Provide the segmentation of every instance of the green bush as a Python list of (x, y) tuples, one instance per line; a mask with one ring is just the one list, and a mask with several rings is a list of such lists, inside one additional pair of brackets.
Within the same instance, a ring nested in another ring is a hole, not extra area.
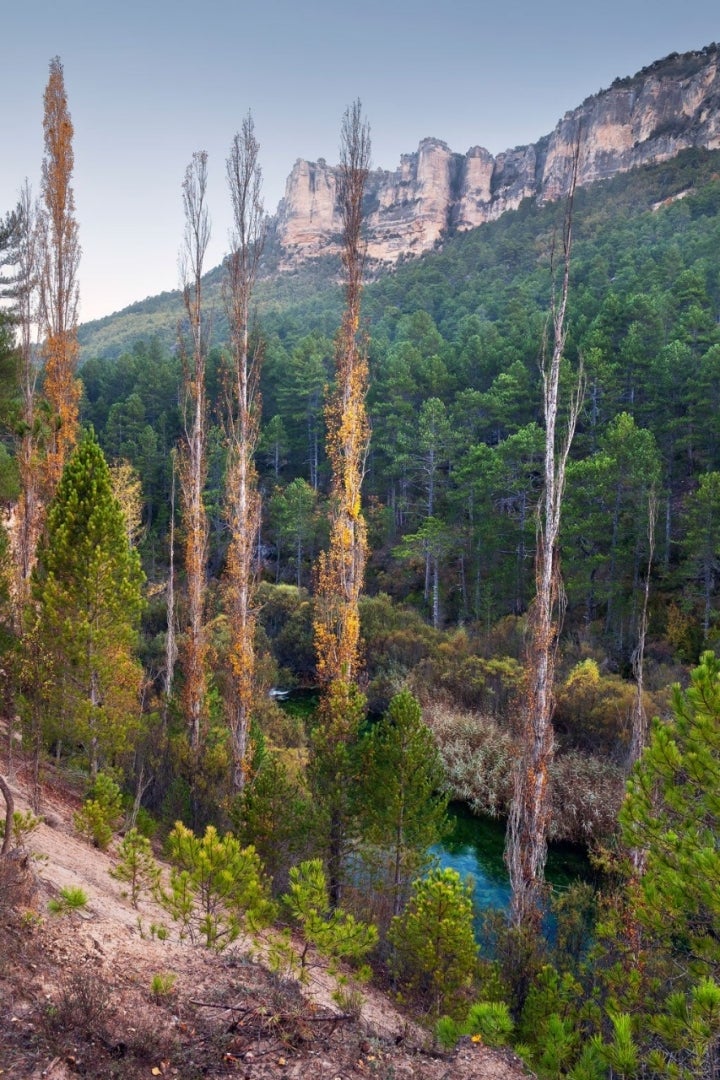
[(390, 967), (400, 987), (426, 1004), (437, 1017), (444, 1010), (456, 1010), (469, 989), (477, 969), (477, 947), (474, 934), (471, 884), (463, 882), (456, 870), (436, 869), (414, 883), (410, 899), (404, 912), (392, 920), (388, 938), (392, 948)]
[(75, 886), (67, 886), (60, 889), (58, 898), (49, 901), (48, 906), (49, 911), (53, 914), (60, 915), (66, 915), (83, 909), (88, 904), (88, 897), (82, 888)]
[(177, 979), (177, 974), (170, 972), (162, 972), (153, 974), (151, 979), (150, 990), (152, 998), (157, 1004), (161, 1004), (173, 996)]
[(118, 826), (122, 812), (122, 797), (120, 789), (116, 782), (107, 774), (99, 773), (81, 809), (74, 816), (74, 823), (79, 832), (101, 850), (106, 851)]
[(128, 884), (132, 906), (137, 908), (139, 898), (143, 890), (151, 892), (157, 888), (160, 878), (160, 872), (153, 856), (150, 841), (136, 829), (132, 829), (126, 835), (118, 848), (119, 864), (109, 872), (113, 877)]
[[(12, 832), (12, 837), (15, 847), (23, 847), (25, 840), (41, 823), (42, 819), (34, 815), (30, 809), (24, 812), (14, 811), (13, 815)], [(4, 839), (5, 831), (5, 821), (3, 818), (0, 822), (0, 840)]]
[(506, 1045), (513, 1030), (514, 1025), (507, 1005), (503, 1002), (490, 1002), (482, 1001), (472, 1005), (465, 1019), (460, 1023), (447, 1016), (441, 1017), (436, 1026), (436, 1033), (441, 1045), (450, 1049), (462, 1035), (476, 1036), (477, 1040), (494, 1047)]
[(331, 910), (325, 874), (320, 859), (306, 861), (291, 869), (289, 891), (283, 898), (288, 912), (300, 928), (305, 940), (305, 946), (299, 958), (301, 974), (305, 968), (308, 946), (312, 945), (323, 955), (330, 958), (341, 958), (354, 961), (360, 961), (377, 942), (378, 934), (375, 926), (358, 920), (351, 914), (340, 908)]
[(158, 889), (157, 896), (160, 903), (180, 925), (181, 937), (189, 936), (193, 942), (199, 938), (210, 948), (221, 950), (237, 938), (243, 927), (254, 930), (273, 921), (277, 907), (271, 902), (261, 862), (253, 847), (242, 848), (236, 837), (229, 833), (221, 837), (213, 826), (208, 826), (202, 838), (196, 837), (192, 831), (178, 821), (168, 838), (169, 855), (173, 866), (170, 878), (170, 890)]

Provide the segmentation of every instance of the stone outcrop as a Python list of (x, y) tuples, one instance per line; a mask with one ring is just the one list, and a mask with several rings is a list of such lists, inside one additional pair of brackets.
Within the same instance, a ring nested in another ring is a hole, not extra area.
[[(688, 147), (720, 148), (720, 47), (712, 45), (701, 51), (669, 56), (629, 78), (616, 80), (610, 88), (591, 97), (561, 119), (552, 133), (532, 145), (508, 150), (495, 157), (478, 145), (462, 156), (437, 139), (424, 139), (415, 153), (403, 155), (396, 171), (373, 171), (368, 179), (365, 214), (369, 258), (380, 264), (393, 264), (402, 256), (418, 255), (437, 246), (448, 233), (474, 228), (518, 206), (523, 199), (554, 200), (566, 193), (575, 146), (579, 146), (579, 184), (588, 185), (644, 164), (666, 161)], [(280, 267), (287, 269), (310, 258), (338, 252), (342, 224), (336, 201), (337, 169), (321, 159), (314, 163), (298, 160), (292, 171), (274, 223), (280, 254)]]

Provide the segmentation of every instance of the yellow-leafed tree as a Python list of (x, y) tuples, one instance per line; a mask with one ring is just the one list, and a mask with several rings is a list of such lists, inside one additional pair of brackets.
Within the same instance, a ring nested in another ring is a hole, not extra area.
[(81, 385), (76, 376), (78, 353), (77, 323), (79, 298), (77, 276), (80, 254), (73, 191), (70, 184), (74, 163), (72, 144), (73, 128), (67, 104), (63, 69), (59, 56), (50, 61), (50, 74), (44, 97), (44, 130), (45, 152), (42, 169), (42, 208), (38, 218), (40, 248), (39, 309), (45, 364), (44, 393), (51, 410), (49, 439), (46, 462), (46, 499), (51, 499), (57, 488), (67, 456), (76, 442)]
[(187, 333), (180, 333), (180, 349), (183, 367), (183, 394), (182, 405), (183, 429), (179, 457), (179, 472), (183, 518), (183, 540), (187, 586), (187, 624), (183, 642), (182, 659), (184, 675), (183, 704), (190, 745), (195, 759), (199, 753), (207, 714), (207, 680), (206, 676), (207, 638), (205, 614), (208, 538), (208, 521), (204, 503), (204, 492), (207, 475), (207, 419), (206, 386), (207, 329), (204, 320), (202, 286), (203, 263), (210, 237), (210, 226), (206, 200), (207, 178), (207, 153), (202, 151), (194, 154), (183, 181), (183, 201), (185, 213), (185, 235), (181, 258), (184, 303), (187, 317)]
[(365, 406), (368, 377), (367, 355), (359, 325), (364, 249), (361, 234), (363, 197), (369, 169), (370, 141), (368, 124), (363, 121), (358, 100), (345, 112), (341, 133), (341, 157), (338, 181), (338, 197), (343, 219), (343, 263), (346, 285), (345, 310), (336, 343), (336, 380), (326, 407), (327, 450), (331, 468), (329, 549), (317, 560), (314, 633), (318, 676), (323, 689), (309, 767), (310, 784), (322, 808), (325, 825), (324, 845), (331, 906), (336, 910), (341, 901), (344, 873), (357, 817), (355, 805), (356, 772), (354, 750), (366, 705), (355, 684), (360, 662), (359, 598), (363, 584), (368, 532), (361, 508), (361, 490), (370, 433)]
[(360, 102), (356, 101), (346, 112), (342, 124), (338, 193), (343, 221), (343, 265), (345, 273), (345, 309), (336, 344), (336, 382), (326, 408), (327, 450), (332, 472), (330, 499), (330, 548), (320, 556), (317, 569), (316, 612), (314, 628), (319, 680), (325, 687), (339, 681), (349, 683), (356, 677), (359, 663), (360, 633), (358, 602), (363, 583), (367, 543), (367, 530), (361, 507), (361, 490), (369, 437), (369, 428), (365, 406), (368, 378), (368, 366), (364, 340), (360, 330), (360, 312), (364, 250), (361, 234), (363, 197), (369, 169), (370, 151), (369, 127), (362, 119)]
[(255, 659), (254, 640), (257, 614), (254, 605), (257, 552), (261, 508), (254, 457), (258, 442), (261, 406), (259, 388), (261, 349), (251, 338), (251, 300), (266, 231), (261, 196), (261, 171), (258, 160), (259, 145), (255, 137), (252, 117), (248, 115), (234, 139), (226, 166), (233, 210), (232, 249), (226, 261), (225, 303), (230, 335), (230, 368), (227, 381), (226, 427), (228, 446), (226, 493), (226, 514), (230, 529), (226, 582), (226, 606), (230, 631), (230, 692), (226, 705), (230, 731), (233, 762), (233, 788), (242, 792), (248, 777), (251, 757), (250, 724), (255, 692)]

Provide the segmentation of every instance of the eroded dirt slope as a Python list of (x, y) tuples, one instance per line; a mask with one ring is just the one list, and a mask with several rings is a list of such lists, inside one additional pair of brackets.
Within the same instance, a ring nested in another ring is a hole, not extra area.
[[(67, 1080), (72, 1077), (123, 1078), (170, 1076), (188, 1080), (234, 1076), (262, 1080), (345, 1080), (362, 1077), (384, 1080), (519, 1080), (527, 1075), (516, 1057), (466, 1040), (449, 1056), (435, 1052), (426, 1033), (408, 1021), (382, 993), (367, 988), (360, 1017), (345, 1015), (333, 1001), (334, 980), (320, 964), (313, 965), (307, 986), (271, 973), (265, 961), (267, 942), (240, 941), (220, 955), (172, 938), (161, 942), (151, 934), (151, 925), (168, 919), (148, 901), (135, 911), (109, 872), (115, 860), (79, 839), (72, 826), (73, 798), (57, 788), (46, 792), (42, 809), (46, 820), (27, 839), (26, 850), (0, 862), (0, 1078)], [(84, 911), (60, 917), (48, 914), (48, 902), (65, 886), (80, 886), (90, 898)], [(27, 794), (19, 774), (10, 781), (18, 810), (27, 808)]]

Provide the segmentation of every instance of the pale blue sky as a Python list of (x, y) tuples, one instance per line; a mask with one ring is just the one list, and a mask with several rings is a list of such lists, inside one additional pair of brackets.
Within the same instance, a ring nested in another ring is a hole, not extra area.
[(719, 0), (608, 0), (600, 5), (566, 0), (443, 0), (367, 0), (359, 5), (336, 0), (261, 0), (252, 5), (242, 0), (123, 0), (34, 0), (1, 12), (3, 104), (0, 114), (0, 213), (10, 208), (26, 175), (37, 192), (42, 154), (42, 97), (51, 56), (61, 56), (75, 134), (75, 196), (83, 254), (80, 273), (82, 319), (95, 318), (178, 284), (177, 258), (183, 227), (180, 184), (193, 151), (208, 150), (213, 238), (207, 268), (219, 262), (227, 247), (229, 217), (224, 158), (243, 117), (251, 108), (261, 149), (266, 207), (274, 211), (295, 158), (337, 160), (340, 121), (346, 105), (359, 96), (372, 129), (374, 167), (392, 168), (427, 135), (441, 138), (459, 153), (479, 144), (495, 153), (549, 133), (561, 115), (591, 93), (673, 51), (696, 49), (720, 39)]

